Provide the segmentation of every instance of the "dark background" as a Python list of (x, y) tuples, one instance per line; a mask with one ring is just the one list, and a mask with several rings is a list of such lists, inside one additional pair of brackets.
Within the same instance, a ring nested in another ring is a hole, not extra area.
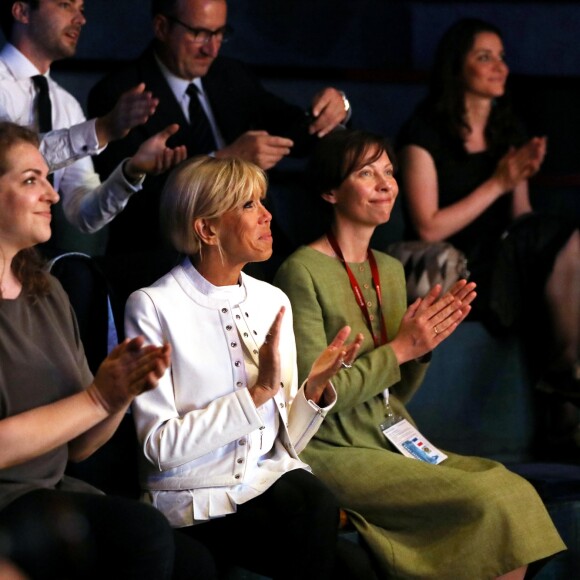
[[(492, 21), (504, 32), (508, 55), (516, 73), (551, 75), (577, 75), (580, 59), (580, 4), (575, 2), (428, 2), (370, 0), (229, 0), (229, 20), (237, 32), (225, 51), (257, 65), (312, 67), (335, 69), (362, 68), (397, 70), (427, 70), (430, 65), (432, 51), (442, 32), (456, 19), (463, 16), (477, 16)], [(150, 37), (149, 1), (145, 0), (87, 0), (85, 4), (88, 21), (79, 45), (78, 59), (126, 59), (136, 56)]]
[[(347, 91), (353, 104), (358, 125), (393, 136), (423, 94), (434, 48), (444, 30), (459, 17), (476, 16), (490, 21), (502, 29), (514, 87), (520, 100), (531, 111), (523, 110), (535, 130), (548, 132), (553, 123), (580, 128), (580, 114), (577, 107), (580, 81), (580, 3), (539, 1), (453, 2), (386, 0), (229, 0), (229, 21), (235, 31), (234, 37), (221, 51), (252, 64), (268, 86), (306, 108), (314, 92), (330, 83)], [(85, 6), (88, 22), (82, 33), (76, 58), (58, 63), (54, 68), (55, 77), (85, 104), (87, 91), (98, 78), (121, 61), (131, 59), (139, 54), (152, 37), (148, 0), (86, 0)], [(570, 142), (575, 154), (564, 153), (565, 157), (580, 158), (580, 148)], [(568, 159), (562, 166), (568, 172), (573, 169)]]
[[(229, 21), (236, 33), (221, 51), (250, 63), (269, 89), (306, 109), (316, 91), (330, 85), (345, 90), (353, 106), (353, 124), (360, 128), (377, 131), (392, 138), (425, 92), (434, 49), (443, 32), (459, 18), (473, 15), (489, 21), (502, 29), (508, 62), (511, 70), (509, 85), (518, 111), (530, 128), (530, 133), (548, 135), (548, 155), (532, 189), (536, 207), (580, 215), (580, 2), (516, 1), (474, 2), (453, 2), (386, 0), (229, 0)], [(82, 32), (76, 57), (54, 65), (52, 75), (85, 105), (87, 92), (102, 75), (122, 62), (136, 57), (152, 38), (149, 0), (86, 0), (85, 7), (88, 21)], [(99, 252), (105, 232), (90, 236), (73, 234), (87, 244), (89, 253)], [(294, 192), (278, 195), (279, 212), (289, 216), (296, 201)], [(288, 219), (287, 234), (304, 225), (304, 216), (295, 216), (295, 221)]]

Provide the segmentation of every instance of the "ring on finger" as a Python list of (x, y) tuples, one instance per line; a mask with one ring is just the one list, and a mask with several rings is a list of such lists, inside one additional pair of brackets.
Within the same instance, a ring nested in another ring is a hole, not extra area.
[(433, 328), (435, 334), (437, 335), (439, 332), (439, 330), (436, 324)]
[(343, 360), (341, 360), (341, 365), (343, 368), (348, 369), (352, 368), (352, 364), (349, 364), (347, 363)]

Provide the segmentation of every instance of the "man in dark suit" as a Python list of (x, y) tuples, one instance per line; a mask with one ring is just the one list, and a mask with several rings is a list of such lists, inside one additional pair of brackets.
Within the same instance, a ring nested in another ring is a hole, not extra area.
[[(136, 128), (124, 139), (111, 144), (96, 160), (97, 169), (106, 176), (120, 160), (132, 154), (144, 140), (170, 123), (178, 123), (181, 128), (169, 141), (168, 146), (186, 145), (189, 155), (212, 154), (218, 157), (237, 156), (253, 162), (267, 171), (289, 154), (301, 156), (307, 153), (313, 140), (324, 135), (346, 120), (350, 112), (345, 94), (328, 87), (313, 97), (310, 115), (267, 91), (241, 62), (218, 55), (228, 35), (226, 0), (152, 0), (154, 41), (136, 61), (100, 81), (89, 94), (88, 108), (91, 115), (108, 110), (124, 90), (143, 82), (159, 101), (156, 113), (143, 125)], [(158, 213), (159, 197), (165, 177), (147, 180), (143, 195), (133, 197), (125, 210), (110, 226), (108, 254), (115, 254), (156, 250), (164, 243), (159, 232)]]

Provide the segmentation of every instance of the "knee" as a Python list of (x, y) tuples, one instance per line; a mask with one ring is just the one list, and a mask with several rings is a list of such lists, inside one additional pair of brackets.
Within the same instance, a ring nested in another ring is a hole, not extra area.
[(575, 273), (578, 273), (578, 263), (580, 260), (580, 231), (576, 229), (562, 248), (557, 257), (557, 262), (561, 266), (566, 267)]
[(291, 491), (287, 489), (284, 495), (284, 502), (288, 508), (294, 512), (294, 515), (307, 514), (309, 518), (327, 518), (331, 519), (335, 517), (338, 523), (339, 506), (334, 495), (323, 483), (310, 473), (300, 470), (287, 474), (287, 482), (291, 484)]
[(309, 473), (309, 484), (306, 489), (305, 494), (306, 500), (310, 509), (317, 509), (331, 513), (336, 512), (338, 515), (339, 507), (338, 502), (334, 494), (324, 483), (314, 476)]

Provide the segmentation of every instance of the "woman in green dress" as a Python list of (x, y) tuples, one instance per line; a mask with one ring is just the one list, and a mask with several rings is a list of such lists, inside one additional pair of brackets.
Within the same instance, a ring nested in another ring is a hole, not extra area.
[[(415, 425), (404, 407), (422, 381), (431, 351), (454, 331), (469, 312), (475, 285), (462, 280), (442, 297), (439, 286), (407, 308), (403, 267), (397, 260), (368, 248), (375, 227), (388, 221), (398, 190), (388, 145), (381, 136), (357, 131), (340, 131), (323, 138), (311, 160), (310, 183), (331, 214), (329, 232), (291, 255), (277, 273), (275, 283), (287, 293), (293, 306), (300, 378), (305, 377), (316, 355), (345, 324), (366, 336), (355, 362), (332, 379), (340, 398), (302, 455), (316, 473), (336, 494), (340, 503), (376, 557), (382, 575), (389, 578), (448, 579), (522, 578), (542, 561), (566, 549), (539, 497), (527, 482), (492, 460), (448, 454), (438, 465), (404, 456), (384, 434), (384, 428)], [(430, 449), (427, 458), (441, 453)]]

